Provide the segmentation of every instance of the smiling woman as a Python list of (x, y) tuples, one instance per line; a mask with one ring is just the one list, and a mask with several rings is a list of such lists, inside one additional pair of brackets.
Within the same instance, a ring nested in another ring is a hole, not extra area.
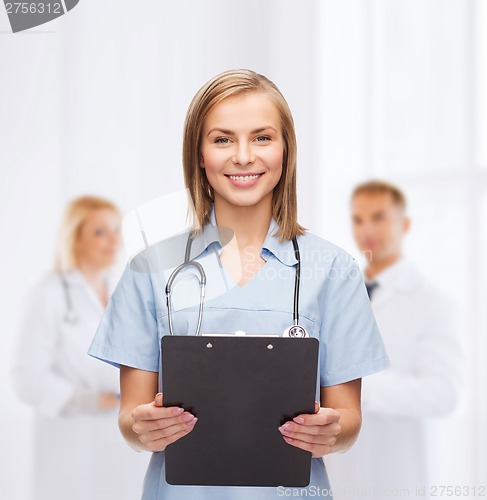
[[(293, 321), (292, 292), (298, 270), (308, 277), (299, 292), (301, 317), (311, 336), (319, 340), (320, 361), (314, 413), (304, 413), (277, 424), (271, 435), (281, 444), (308, 452), (311, 463), (308, 492), (331, 490), (322, 457), (330, 453), (347, 450), (356, 439), (361, 423), (360, 393), (362, 376), (387, 368), (388, 362), (373, 316), (362, 278), (353, 259), (338, 247), (307, 232), (297, 221), (296, 186), (296, 142), (292, 115), (286, 102), (276, 86), (265, 77), (248, 70), (236, 70), (218, 75), (202, 87), (190, 104), (185, 125), (183, 149), (183, 164), (186, 182), (194, 207), (196, 256), (187, 250), (188, 259), (204, 267), (209, 280), (215, 278), (204, 258), (213, 254), (237, 285), (209, 301), (201, 322), (201, 333), (227, 334), (239, 330), (259, 335), (285, 331)], [(165, 406), (159, 377), (162, 337), (170, 334), (168, 315), (161, 313), (166, 275), (143, 265), (141, 273), (128, 265), (111, 300), (89, 351), (91, 355), (120, 367), (121, 393), (120, 429), (127, 442), (135, 449), (153, 452), (144, 486), (143, 500), (180, 500), (189, 498), (233, 500), (242, 499), (270, 500), (279, 496), (278, 487), (194, 486), (169, 484), (166, 479), (165, 449), (194, 431), (204, 432), (204, 415), (197, 416), (197, 409), (189, 411), (181, 407)], [(182, 307), (173, 314), (178, 335), (193, 334), (194, 308)], [(229, 228), (234, 236), (229, 244), (222, 245), (223, 228)], [(241, 453), (241, 443), (228, 442), (228, 454)], [(231, 413), (224, 411), (216, 417), (231, 422)], [(260, 408), (251, 407), (245, 410), (255, 417), (259, 416)], [(247, 436), (245, 446), (256, 436)], [(264, 265), (268, 273), (258, 272)], [(299, 248), (304, 258), (298, 261)], [(160, 253), (161, 262), (168, 257)]]

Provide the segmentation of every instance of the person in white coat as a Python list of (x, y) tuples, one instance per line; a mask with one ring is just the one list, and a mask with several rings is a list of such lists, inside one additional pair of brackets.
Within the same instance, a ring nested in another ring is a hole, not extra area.
[(391, 362), (391, 369), (371, 376), (363, 381), (362, 396), (363, 423), (360, 435), (353, 449), (345, 454), (332, 457), (326, 462), (333, 480), (332, 486), (336, 500), (371, 498), (428, 497), (428, 462), (435, 459), (434, 455), (427, 455), (426, 439), (427, 417), (447, 416), (456, 406), (461, 392), (463, 375), (462, 343), (453, 301), (425, 279), (412, 262), (403, 256), (402, 249), (403, 239), (409, 228), (410, 221), (406, 214), (406, 199), (401, 190), (395, 186), (381, 181), (370, 181), (360, 185), (354, 190), (351, 203), (354, 237), (367, 262), (364, 272), (366, 284), (374, 313)]
[(35, 408), (35, 454), (33, 496), (36, 500), (93, 500), (102, 499), (133, 500), (140, 497), (147, 458), (126, 448), (117, 430), (117, 409), (119, 405), (119, 381), (113, 370), (88, 356), (87, 352), (117, 278), (112, 270), (119, 248), (120, 215), (116, 206), (108, 200), (91, 196), (74, 199), (67, 208), (62, 225), (55, 272), (48, 273), (31, 292), (27, 302), (18, 340), (18, 350), (13, 369), (13, 378), (16, 392), (20, 399)]

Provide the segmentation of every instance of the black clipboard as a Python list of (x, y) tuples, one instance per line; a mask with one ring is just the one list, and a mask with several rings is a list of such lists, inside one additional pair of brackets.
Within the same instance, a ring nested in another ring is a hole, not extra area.
[(166, 480), (169, 484), (189, 485), (244, 486), (308, 486), (310, 479), (311, 453), (287, 444), (278, 430), (279, 426), (301, 413), (313, 414), (317, 378), (318, 340), (314, 338), (196, 336), (164, 336), (161, 341), (162, 353), (162, 375), (164, 406), (181, 406), (199, 418), (192, 432), (165, 448)]

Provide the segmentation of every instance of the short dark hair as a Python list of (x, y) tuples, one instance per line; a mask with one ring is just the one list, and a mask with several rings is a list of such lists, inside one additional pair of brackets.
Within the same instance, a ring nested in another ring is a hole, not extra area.
[(352, 201), (357, 196), (361, 194), (368, 194), (389, 193), (392, 197), (393, 203), (400, 208), (404, 210), (406, 209), (407, 203), (406, 198), (402, 190), (396, 186), (388, 182), (379, 180), (370, 180), (356, 186), (351, 197)]

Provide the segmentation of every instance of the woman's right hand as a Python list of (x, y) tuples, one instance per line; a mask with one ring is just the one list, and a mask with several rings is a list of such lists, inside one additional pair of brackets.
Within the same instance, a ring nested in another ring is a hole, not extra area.
[(153, 402), (135, 407), (131, 413), (134, 423), (131, 428), (147, 451), (155, 452), (164, 451), (166, 447), (192, 431), (198, 419), (190, 413), (179, 407), (163, 407), (163, 397), (162, 393), (157, 393)]

